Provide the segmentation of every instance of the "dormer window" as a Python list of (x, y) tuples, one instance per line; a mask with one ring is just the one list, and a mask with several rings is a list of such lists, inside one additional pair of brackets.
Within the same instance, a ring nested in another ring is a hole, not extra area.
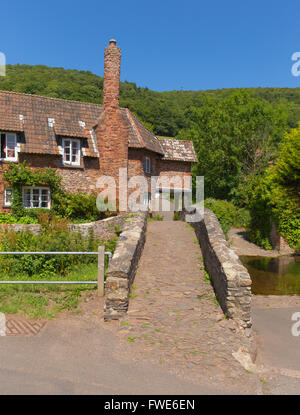
[(70, 165), (79, 166), (80, 164), (80, 140), (76, 139), (63, 139), (63, 163), (66, 165)]
[(17, 161), (17, 141), (16, 134), (12, 133), (1, 133), (0, 137), (1, 151), (1, 158), (2, 160), (13, 161)]

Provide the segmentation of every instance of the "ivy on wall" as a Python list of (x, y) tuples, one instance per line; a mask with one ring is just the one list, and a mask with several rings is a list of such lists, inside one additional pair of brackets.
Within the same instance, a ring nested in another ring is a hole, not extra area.
[[(98, 211), (96, 204), (97, 194), (74, 193), (70, 193), (63, 189), (62, 184), (62, 178), (56, 170), (51, 168), (32, 169), (29, 164), (25, 161), (20, 164), (9, 164), (3, 173), (3, 177), (8, 186), (12, 187), (13, 191), (13, 199), (11, 209), (14, 216), (19, 218), (26, 215), (31, 215), (37, 218), (42, 210), (60, 217), (75, 219), (98, 220), (107, 216), (111, 216), (111, 212), (102, 213)], [(22, 197), (22, 186), (45, 186), (50, 188), (51, 196), (51, 210), (47, 209), (24, 209)]]
[(13, 188), (13, 197), (11, 209), (13, 214), (18, 217), (22, 216), (25, 214), (22, 201), (22, 186), (46, 186), (50, 188), (52, 203), (52, 210), (55, 210), (57, 202), (60, 198), (64, 196), (64, 192), (61, 187), (62, 177), (53, 169), (49, 168), (35, 169), (31, 169), (29, 163), (28, 165), (25, 160), (22, 164), (9, 164), (3, 173), (3, 177), (7, 184)]

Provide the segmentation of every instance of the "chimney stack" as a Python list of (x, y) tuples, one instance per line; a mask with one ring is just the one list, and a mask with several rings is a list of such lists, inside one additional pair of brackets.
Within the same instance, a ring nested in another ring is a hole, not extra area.
[(119, 108), (119, 98), (120, 76), (120, 70), (121, 52), (120, 48), (116, 46), (116, 40), (110, 39), (109, 46), (105, 48), (105, 57), (104, 72), (103, 95), (103, 104), (104, 110), (110, 109), (113, 110)]

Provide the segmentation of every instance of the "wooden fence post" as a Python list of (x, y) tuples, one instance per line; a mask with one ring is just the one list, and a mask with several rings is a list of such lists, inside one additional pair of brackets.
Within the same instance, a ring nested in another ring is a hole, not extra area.
[(99, 246), (98, 249), (98, 295), (100, 296), (104, 296), (104, 265), (105, 263), (104, 258), (105, 254), (104, 253), (105, 247), (103, 246)]

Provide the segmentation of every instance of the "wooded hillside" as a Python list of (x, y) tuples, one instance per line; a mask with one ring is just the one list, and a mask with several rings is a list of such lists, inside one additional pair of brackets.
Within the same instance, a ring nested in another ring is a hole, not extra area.
[[(172, 137), (176, 136), (182, 128), (188, 128), (190, 117), (189, 107), (200, 107), (207, 96), (211, 96), (217, 100), (230, 96), (236, 89), (229, 89), (198, 91), (180, 91), (158, 92), (143, 88), (137, 87), (135, 83), (129, 82), (122, 82), (120, 90), (120, 102), (122, 107), (127, 107), (132, 111), (150, 128), (158, 135)], [(102, 94), (103, 78), (87, 71), (68, 70), (61, 68), (53, 68), (41, 65), (34, 66), (26, 65), (7, 65), (7, 75), (0, 78), (0, 89), (74, 100), (98, 103), (102, 103)], [(288, 127), (296, 127), (300, 117), (300, 88), (249, 88), (245, 90), (254, 96), (267, 100), (271, 105), (283, 101), (288, 109)]]

